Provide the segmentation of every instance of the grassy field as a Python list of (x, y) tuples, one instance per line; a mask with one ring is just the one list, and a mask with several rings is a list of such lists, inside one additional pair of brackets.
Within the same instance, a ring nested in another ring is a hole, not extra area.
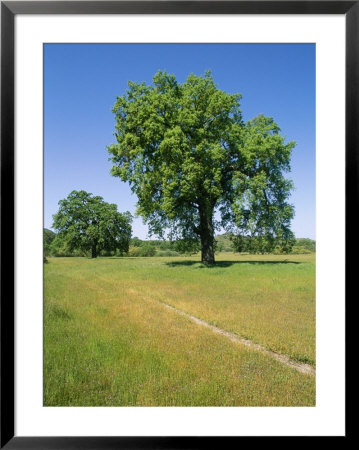
[(300, 373), (265, 354), (249, 349), (222, 336), (165, 307), (165, 303), (219, 327), (260, 344), (270, 350), (287, 355), (296, 360), (315, 365), (315, 255), (236, 255), (223, 253), (217, 256), (217, 266), (205, 268), (196, 257), (156, 258), (49, 258), (49, 264), (45, 264), (44, 347), (44, 405), (51, 406), (295, 406), (315, 405), (315, 377)]

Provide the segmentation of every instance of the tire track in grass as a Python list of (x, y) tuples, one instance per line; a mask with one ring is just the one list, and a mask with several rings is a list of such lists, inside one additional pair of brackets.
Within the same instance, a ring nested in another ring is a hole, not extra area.
[(216, 333), (226, 337), (233, 342), (238, 343), (247, 347), (253, 350), (261, 352), (282, 363), (289, 367), (293, 368), (299, 372), (309, 375), (314, 376), (316, 372), (314, 367), (308, 364), (298, 362), (286, 355), (277, 353), (273, 351), (269, 350), (263, 346), (255, 343), (250, 340), (240, 337), (233, 333), (226, 331), (183, 311), (176, 308), (160, 300), (160, 302), (167, 308), (174, 311), (179, 314), (189, 319), (193, 322), (197, 324), (205, 327)]
[[(222, 329), (192, 315), (170, 305), (158, 298), (151, 296), (147, 297), (161, 304), (165, 307), (189, 319), (193, 322), (197, 324), (205, 327), (216, 333), (226, 337), (235, 343), (243, 345), (251, 349), (262, 353), (280, 362), (285, 365), (294, 369), (301, 373), (312, 376), (315, 376), (316, 372), (315, 368), (309, 364), (301, 363), (284, 354), (281, 354), (268, 349), (264, 346), (256, 343), (248, 339), (242, 338), (235, 334)], [(126, 290), (132, 293), (138, 293), (135, 289), (131, 288)], [(141, 294), (142, 298), (145, 298), (142, 292)]]

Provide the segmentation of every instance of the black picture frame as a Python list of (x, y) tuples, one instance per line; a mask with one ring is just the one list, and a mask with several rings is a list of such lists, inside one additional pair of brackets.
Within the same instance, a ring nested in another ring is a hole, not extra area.
[[(1, 371), (1, 434), (0, 447), (10, 449), (114, 449), (205, 448), (209, 446), (229, 448), (240, 445), (237, 437), (34, 437), (14, 436), (14, 421), (15, 417), (14, 400), (14, 203), (14, 20), (17, 14), (302, 14), (340, 14), (346, 16), (346, 215), (346, 304), (350, 292), (355, 292), (354, 280), (357, 270), (353, 262), (358, 249), (356, 224), (352, 217), (353, 206), (358, 207), (359, 185), (358, 181), (359, 153), (359, 1), (343, 1), (339, 0), (325, 1), (236, 1), (150, 1), (1, 1), (1, 209), (0, 214), (1, 223)], [(348, 422), (346, 422), (346, 437), (348, 437)], [(348, 331), (346, 331), (346, 341), (348, 341)]]

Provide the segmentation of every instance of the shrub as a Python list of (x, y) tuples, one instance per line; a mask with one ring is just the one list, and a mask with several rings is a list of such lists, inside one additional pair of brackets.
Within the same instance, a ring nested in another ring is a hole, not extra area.
[(139, 254), (141, 250), (140, 247), (130, 247), (128, 254), (128, 256), (133, 257), (137, 257), (141, 255)]
[(161, 250), (156, 253), (156, 256), (163, 257), (171, 257), (180, 256), (178, 252), (171, 250)]
[(303, 247), (310, 251), (311, 252), (315, 252), (316, 250), (316, 241), (306, 238), (297, 238), (296, 241), (295, 245), (298, 246)]
[(292, 254), (309, 254), (313, 253), (312, 251), (307, 248), (303, 246), (298, 245), (294, 245), (292, 250)]
[(149, 243), (144, 243), (140, 248), (140, 256), (149, 257), (154, 256), (156, 252), (156, 249), (154, 245)]
[(151, 257), (155, 255), (156, 253), (156, 249), (154, 245), (149, 243), (144, 243), (139, 247), (130, 247), (129, 253), (127, 254), (131, 257)]

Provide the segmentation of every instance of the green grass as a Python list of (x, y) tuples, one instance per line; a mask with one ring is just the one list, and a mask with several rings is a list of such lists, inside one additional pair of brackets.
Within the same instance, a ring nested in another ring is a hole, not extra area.
[(94, 260), (83, 258), (49, 258), (49, 264), (45, 264), (44, 351), (44, 405), (57, 406), (306, 406), (315, 404), (315, 378), (299, 373), (264, 354), (248, 349), (221, 336), (164, 307), (163, 302), (262, 345), (303, 362), (315, 363), (315, 260), (313, 255), (273, 256), (219, 254), (215, 267), (205, 268), (195, 257), (123, 258), (101, 258)]

